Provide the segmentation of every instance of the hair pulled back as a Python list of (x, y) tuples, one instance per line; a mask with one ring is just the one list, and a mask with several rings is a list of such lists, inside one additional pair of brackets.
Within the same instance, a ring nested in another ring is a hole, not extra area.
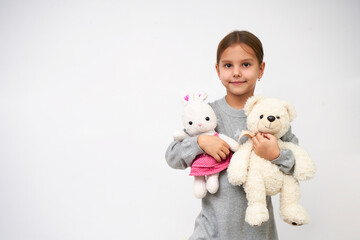
[(223, 52), (229, 47), (234, 44), (241, 44), (241, 43), (245, 44), (251, 48), (254, 52), (256, 57), (260, 65), (263, 61), (263, 58), (264, 54), (262, 44), (260, 40), (253, 34), (247, 31), (233, 31), (224, 37), (220, 42), (217, 49), (217, 56), (216, 63), (219, 64), (220, 59)]

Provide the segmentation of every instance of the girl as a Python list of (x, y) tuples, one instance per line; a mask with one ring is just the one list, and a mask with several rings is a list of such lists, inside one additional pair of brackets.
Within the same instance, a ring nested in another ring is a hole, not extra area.
[[(216, 131), (237, 140), (242, 130), (246, 128), (246, 117), (243, 108), (248, 98), (253, 96), (257, 80), (260, 80), (264, 73), (265, 65), (263, 61), (263, 49), (260, 40), (254, 35), (246, 31), (234, 31), (223, 38), (218, 46), (216, 63), (215, 67), (219, 78), (226, 90), (226, 96), (210, 104), (216, 113), (218, 120)], [(264, 239), (278, 239), (274, 219), (271, 198), (267, 196), (267, 206), (269, 210), (270, 219), (259, 227), (252, 227), (245, 222), (245, 216), (247, 201), (243, 187), (231, 185), (228, 181), (226, 171), (221, 171), (219, 178), (219, 191), (215, 194), (207, 194), (202, 200), (202, 209), (195, 222), (195, 228), (190, 240), (201, 239), (217, 240)], [(218, 137), (207, 135), (187, 138), (181, 142), (175, 141), (167, 148), (166, 159), (169, 165), (174, 168), (183, 169), (190, 167), (196, 156), (205, 152), (219, 161), (225, 160), (230, 153), (229, 145)], [(290, 150), (280, 150), (275, 137), (270, 134), (258, 134), (253, 139), (253, 148), (256, 154), (279, 166), (280, 170), (287, 174), (291, 174), (294, 166), (294, 158)], [(297, 143), (297, 138), (289, 131), (281, 140)], [(242, 138), (241, 143), (247, 140)]]

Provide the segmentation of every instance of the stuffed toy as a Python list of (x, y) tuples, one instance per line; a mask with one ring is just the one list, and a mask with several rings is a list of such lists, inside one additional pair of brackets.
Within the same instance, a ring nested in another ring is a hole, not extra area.
[[(236, 141), (224, 135), (214, 132), (217, 125), (217, 118), (215, 113), (209, 104), (204, 101), (207, 97), (206, 93), (198, 94), (198, 95), (192, 94), (186, 95), (183, 101), (184, 103), (184, 110), (182, 116), (184, 130), (178, 130), (174, 132), (173, 136), (175, 140), (180, 141), (188, 137), (192, 137), (202, 135), (204, 134), (217, 136), (219, 137), (229, 144), (231, 151), (235, 152), (238, 149), (239, 145)], [(228, 167), (230, 160), (230, 154), (225, 161), (218, 162), (212, 157), (204, 153), (197, 156), (192, 163), (190, 176), (194, 176), (193, 188), (195, 197), (200, 199), (206, 196), (208, 190), (212, 194), (216, 193), (219, 187), (218, 177), (220, 172)]]
[[(280, 192), (280, 216), (286, 222), (293, 225), (302, 225), (309, 222), (309, 216), (305, 209), (299, 204), (300, 192), (299, 181), (311, 179), (315, 173), (315, 167), (314, 163), (306, 151), (297, 145), (290, 142), (283, 142), (280, 138), (290, 129), (290, 123), (294, 118), (296, 114), (293, 106), (286, 102), (271, 98), (266, 98), (259, 96), (250, 97), (243, 108), (247, 117), (247, 125), (248, 131), (244, 132), (250, 139), (240, 146), (238, 150), (233, 155), (228, 168), (228, 179), (231, 184), (236, 185), (243, 185), (248, 202), (245, 219), (246, 222), (253, 226), (258, 226), (269, 219), (269, 214), (266, 203), (266, 196), (271, 196)], [(287, 175), (280, 171), (279, 167), (269, 161), (257, 156), (253, 150), (253, 143), (251, 139), (257, 132), (264, 133), (269, 133), (275, 136), (278, 140), (279, 149), (290, 149), (294, 155), (295, 161), (295, 167), (293, 175)]]

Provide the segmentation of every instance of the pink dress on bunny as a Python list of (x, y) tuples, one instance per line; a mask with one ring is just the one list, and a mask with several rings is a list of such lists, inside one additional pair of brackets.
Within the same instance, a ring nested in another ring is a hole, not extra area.
[[(194, 160), (192, 165), (191, 168), (190, 176), (203, 176), (212, 175), (216, 173), (220, 172), (228, 167), (229, 165), (232, 154), (232, 152), (230, 152), (226, 159), (220, 162), (218, 162), (211, 156), (205, 153), (203, 154), (198, 155)], [(214, 136), (218, 136), (220, 134), (216, 133), (215, 132)]]

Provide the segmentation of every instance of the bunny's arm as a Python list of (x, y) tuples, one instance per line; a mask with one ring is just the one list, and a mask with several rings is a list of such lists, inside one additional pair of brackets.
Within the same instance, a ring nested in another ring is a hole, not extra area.
[(239, 143), (237, 142), (233, 139), (225, 135), (221, 134), (219, 134), (219, 137), (223, 140), (230, 146), (230, 150), (234, 152), (236, 152), (237, 151), (239, 147)]
[(184, 130), (175, 130), (173, 134), (173, 136), (174, 140), (181, 141), (190, 136), (187, 134), (186, 133)]

